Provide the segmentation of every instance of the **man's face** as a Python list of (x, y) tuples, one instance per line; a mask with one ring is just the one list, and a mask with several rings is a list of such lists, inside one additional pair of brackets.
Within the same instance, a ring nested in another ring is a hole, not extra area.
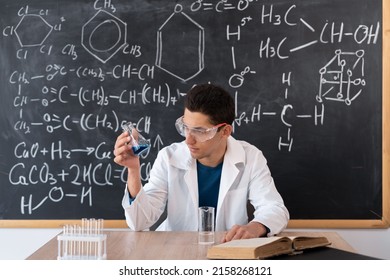
[(204, 130), (212, 128), (215, 126), (209, 122), (208, 116), (198, 112), (192, 112), (186, 109), (185, 110), (183, 120), (184, 124), (189, 128), (185, 141), (188, 147), (192, 157), (200, 161), (205, 160), (213, 159), (213, 156), (223, 154), (226, 148), (226, 137), (223, 132), (224, 127), (222, 127), (219, 132), (218, 130), (212, 138), (203, 142), (196, 139), (195, 133), (191, 133), (191, 129), (197, 129)]

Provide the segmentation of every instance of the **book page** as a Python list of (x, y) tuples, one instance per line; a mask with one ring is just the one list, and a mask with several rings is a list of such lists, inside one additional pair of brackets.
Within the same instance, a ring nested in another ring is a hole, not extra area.
[(293, 242), (293, 247), (295, 250), (299, 250), (311, 248), (326, 246), (331, 244), (327, 238), (323, 236), (314, 237), (312, 236), (289, 236), (289, 237)]
[(268, 244), (284, 238), (285, 237), (264, 237), (260, 238), (242, 239), (235, 240), (232, 240), (228, 242), (222, 243), (215, 246), (220, 248), (227, 247), (232, 247), (239, 248), (237, 247), (244, 248), (254, 248), (262, 246), (266, 244)]

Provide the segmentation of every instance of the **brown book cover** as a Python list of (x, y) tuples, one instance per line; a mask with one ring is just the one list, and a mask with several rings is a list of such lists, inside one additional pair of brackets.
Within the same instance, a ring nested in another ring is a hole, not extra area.
[(279, 237), (273, 236), (275, 237), (268, 237), (234, 240), (210, 247), (207, 254), (207, 258), (212, 259), (262, 259), (285, 254), (293, 254), (306, 249), (327, 246), (331, 244), (327, 238), (322, 236), (318, 237), (306, 236), (287, 236)]

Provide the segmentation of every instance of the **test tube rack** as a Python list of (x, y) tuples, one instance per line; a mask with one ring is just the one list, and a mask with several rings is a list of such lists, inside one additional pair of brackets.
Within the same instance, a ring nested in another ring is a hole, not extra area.
[(64, 225), (62, 234), (57, 236), (58, 244), (58, 253), (57, 260), (105, 260), (107, 257), (106, 249), (107, 237), (103, 232), (103, 219), (82, 219), (82, 225)]

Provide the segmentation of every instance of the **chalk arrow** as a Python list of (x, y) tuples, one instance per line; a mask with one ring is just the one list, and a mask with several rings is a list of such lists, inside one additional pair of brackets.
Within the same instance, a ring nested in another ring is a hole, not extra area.
[(164, 145), (163, 144), (163, 143), (161, 138), (158, 134), (153, 144), (153, 148), (154, 147), (158, 146), (157, 147), (158, 152), (160, 150), (160, 146)]
[(85, 149), (72, 149), (71, 152), (86, 152), (87, 154), (88, 155), (92, 154), (95, 150), (95, 148), (93, 147), (88, 147)]

